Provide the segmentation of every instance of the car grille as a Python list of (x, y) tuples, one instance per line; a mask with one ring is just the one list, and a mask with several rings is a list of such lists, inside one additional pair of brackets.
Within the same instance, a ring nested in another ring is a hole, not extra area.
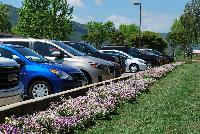
[(70, 73), (70, 74), (72, 77), (74, 81), (84, 81), (85, 79), (85, 77), (83, 73)]
[(19, 67), (0, 67), (0, 89), (7, 89), (15, 87), (19, 85)]

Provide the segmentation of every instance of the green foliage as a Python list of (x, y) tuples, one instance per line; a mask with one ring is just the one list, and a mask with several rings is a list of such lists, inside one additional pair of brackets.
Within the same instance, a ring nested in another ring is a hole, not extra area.
[(189, 39), (188, 33), (186, 29), (185, 29), (182, 21), (180, 20), (182, 19), (177, 19), (177, 21), (176, 19), (170, 29), (170, 31), (168, 35), (167, 39), (170, 44), (170, 45), (173, 49), (174, 51), (175, 49), (178, 45), (181, 46), (181, 47), (184, 51), (184, 56), (185, 58), (185, 53), (187, 48), (189, 45), (188, 41)]
[(39, 0), (41, 1), (35, 0), (24, 0), (23, 5), (23, 6), (19, 11), (19, 19), (16, 28), (17, 33), (26, 37), (40, 38), (44, 38), (60, 40), (68, 40), (71, 34), (72, 30), (71, 23), (73, 8), (69, 6), (67, 0)]
[(119, 31), (115, 31), (111, 33), (110, 39), (110, 43), (114, 45), (124, 45), (124, 41), (125, 39), (124, 35), (120, 32)]
[[(167, 42), (161, 37), (159, 33), (152, 32), (148, 31), (144, 31), (143, 33), (142, 31), (141, 38), (141, 45), (143, 48), (147, 48), (155, 50), (162, 52), (167, 48)], [(140, 47), (138, 43), (139, 39), (139, 35), (138, 34), (133, 36), (132, 37), (131, 41), (134, 46), (135, 44), (135, 47)]]
[(120, 24), (119, 30), (124, 36), (125, 39), (124, 42), (125, 45), (131, 45), (131, 37), (134, 36), (139, 33), (139, 27), (134, 24), (129, 24), (131, 25), (126, 24), (122, 24), (121, 26)]
[(10, 32), (12, 27), (11, 23), (9, 22), (8, 13), (8, 7), (4, 4), (0, 3), (0, 32)]
[(192, 43), (199, 43), (200, 41), (200, 0), (192, 0), (186, 4), (185, 8), (184, 13), (181, 17), (181, 20), (183, 25), (186, 30), (188, 38), (188, 42), (191, 44)]
[(168, 35), (167, 40), (173, 43), (175, 46), (183, 44), (187, 41), (186, 38), (186, 34), (185, 34), (186, 32), (184, 28), (181, 20), (180, 19), (178, 20), (179, 19), (175, 20), (172, 26), (171, 27), (170, 31)]
[(87, 34), (82, 37), (83, 40), (88, 41), (95, 44), (98, 49), (100, 45), (106, 41), (110, 39), (109, 38), (111, 35), (114, 30), (115, 32), (115, 28), (113, 23), (109, 21), (105, 23), (100, 22), (96, 22), (92, 21), (93, 22), (89, 22), (86, 24)]
[(175, 20), (172, 26), (168, 35), (167, 39), (171, 46), (171, 47), (175, 49), (178, 45), (180, 45), (184, 52), (184, 60), (186, 57), (186, 52), (190, 49), (193, 44), (198, 44), (200, 41), (200, 4), (200, 0), (192, 0), (186, 4), (184, 12), (180, 19)]

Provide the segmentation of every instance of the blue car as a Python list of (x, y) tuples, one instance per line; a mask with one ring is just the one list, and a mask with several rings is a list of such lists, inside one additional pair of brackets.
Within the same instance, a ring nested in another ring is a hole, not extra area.
[(3, 57), (7, 58), (14, 59), (20, 64), (21, 68), (21, 72), (20, 77), (21, 81), (24, 86), (24, 93), (25, 97), (35, 98), (40, 97), (70, 89), (82, 86), (85, 82), (85, 77), (83, 73), (77, 68), (60, 64), (57, 64), (46, 59), (41, 56), (33, 51), (27, 48), (21, 46), (5, 44), (1, 44), (0, 47), (0, 56)]

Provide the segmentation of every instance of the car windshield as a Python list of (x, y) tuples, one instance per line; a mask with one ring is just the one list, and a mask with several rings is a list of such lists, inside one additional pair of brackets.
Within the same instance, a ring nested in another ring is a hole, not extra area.
[(152, 50), (152, 54), (153, 53), (157, 55), (161, 55), (161, 53), (157, 51)]
[(157, 56), (161, 55), (159, 52), (152, 50), (140, 50), (147, 53), (151, 55), (159, 55)]
[(54, 43), (65, 50), (71, 54), (75, 56), (84, 56), (87, 55), (83, 53), (78, 51), (78, 50), (75, 49), (69, 46), (68, 45), (58, 41), (53, 41), (53, 43)]
[(15, 50), (29, 60), (33, 62), (37, 62), (42, 63), (48, 62), (50, 61), (46, 59), (40, 55), (33, 51), (27, 48), (23, 47), (15, 47), (14, 50)]
[(129, 54), (134, 57), (134, 56), (139, 55), (143, 54), (142, 53), (142, 52), (135, 48), (131, 48), (128, 53)]
[(85, 43), (84, 44), (87, 48), (88, 49), (92, 52), (95, 53), (100, 51), (97, 49), (92, 45)]

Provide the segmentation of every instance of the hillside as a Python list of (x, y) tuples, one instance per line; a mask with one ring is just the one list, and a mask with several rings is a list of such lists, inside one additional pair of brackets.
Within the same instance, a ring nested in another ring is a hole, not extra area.
[(160, 33), (161, 37), (165, 38), (166, 40), (168, 33)]
[[(72, 26), (74, 30), (74, 32), (73, 32), (70, 40), (78, 41), (81, 40), (81, 36), (82, 36), (88, 32), (85, 30), (85, 26), (86, 25), (82, 24), (72, 21)], [(9, 11), (9, 18), (12, 25), (15, 26), (17, 23), (18, 17), (19, 17), (17, 13), (17, 8), (10, 5), (8, 5)]]

